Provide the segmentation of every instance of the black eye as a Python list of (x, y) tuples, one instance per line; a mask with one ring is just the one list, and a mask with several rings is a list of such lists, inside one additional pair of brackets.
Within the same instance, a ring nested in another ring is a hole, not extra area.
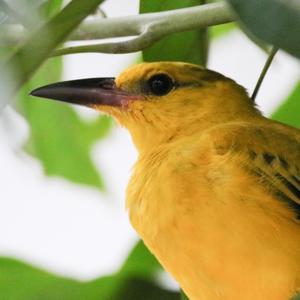
[(158, 96), (166, 95), (167, 93), (171, 91), (174, 86), (174, 84), (171, 78), (168, 76), (164, 74), (159, 74), (152, 76), (148, 81), (149, 86), (151, 93), (152, 93)]

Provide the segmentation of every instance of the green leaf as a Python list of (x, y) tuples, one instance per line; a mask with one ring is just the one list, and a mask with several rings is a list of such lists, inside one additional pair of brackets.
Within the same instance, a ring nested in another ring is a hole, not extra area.
[(38, 30), (32, 33), (23, 45), (17, 49), (13, 55), (10, 58), (4, 68), (4, 70), (9, 69), (9, 66), (13, 66), (18, 72), (15, 72), (14, 89), (16, 90), (22, 86), (51, 54), (56, 47), (65, 40), (65, 39), (76, 27), (83, 19), (96, 9), (103, 0), (91, 0), (87, 1), (77, 0), (72, 0), (63, 10), (52, 18)]
[[(88, 122), (81, 120), (73, 108), (69, 105), (48, 101), (35, 99), (29, 96), (29, 92), (36, 87), (61, 80), (62, 62), (61, 58), (56, 58), (47, 61), (33, 78), (24, 85), (18, 96), (16, 105), (18, 109), (28, 121), (30, 128), (30, 137), (25, 147), (27, 151), (39, 159), (43, 166), (45, 173), (50, 176), (60, 176), (73, 182), (87, 185), (103, 189), (104, 183), (102, 178), (93, 163), (90, 156), (91, 148), (94, 143), (108, 134), (112, 124), (111, 119), (104, 116), (99, 116), (96, 120)], [(58, 11), (62, 3), (62, 0), (52, 0), (44, 3), (43, 10), (44, 17), (54, 14)]]
[(80, 282), (75, 280), (54, 275), (21, 262), (8, 258), (1, 257), (0, 260), (0, 300), (57, 300), (61, 299), (66, 300), (80, 300), (84, 299), (93, 300), (151, 300), (179, 300), (179, 294), (174, 292), (168, 291), (160, 287), (156, 284), (148, 280), (132, 277), (125, 277), (119, 274), (104, 277), (88, 282)]
[(60, 9), (63, 2), (63, 0), (49, 0), (43, 3), (42, 4), (39, 9), (40, 10), (40, 14), (45, 17), (50, 18), (48, 17), (53, 17)]
[(229, 33), (233, 30), (237, 28), (235, 23), (231, 22), (233, 23), (228, 23), (212, 26), (209, 29), (209, 31), (210, 37), (214, 38), (218, 38), (224, 36), (224, 35)]
[(181, 300), (190, 300), (188, 298), (182, 290), (181, 291)]
[(135, 279), (130, 278), (125, 280), (122, 287), (116, 294), (116, 295), (111, 298), (107, 299), (108, 300), (141, 300), (139, 299), (148, 300), (178, 300), (181, 298), (177, 292), (170, 291), (163, 289), (156, 284), (152, 282), (140, 279)]
[(299, 128), (300, 128), (300, 81), (299, 81), (295, 88), (286, 101), (283, 102), (276, 110), (272, 115), (272, 119), (276, 120), (294, 127)]
[(124, 276), (132, 276), (142, 278), (150, 279), (154, 279), (158, 272), (162, 270), (162, 269), (156, 258), (151, 254), (142, 241), (139, 241), (133, 249), (119, 272)]
[[(183, 61), (206, 66), (208, 46), (208, 37), (206, 28), (195, 31), (189, 31), (181, 33), (176, 33), (165, 38), (143, 51), (143, 57), (144, 61)], [(167, 0), (163, 1), (159, 0), (140, 0), (140, 13), (157, 12), (194, 6), (205, 3), (203, 0)]]
[(288, 300), (300, 300), (300, 294), (298, 293), (290, 299)]
[(244, 25), (258, 38), (277, 47), (282, 49), (299, 58), (300, 58), (300, 36), (299, 32), (300, 24), (300, 1), (295, 0), (284, 1), (280, 0), (227, 0), (231, 5)]
[(27, 300), (50, 299), (76, 299), (76, 296), (79, 296), (81, 292), (80, 287), (81, 284), (73, 280), (67, 279), (52, 275), (49, 273), (35, 268), (28, 265), (9, 258), (0, 258), (0, 291), (1, 289), (0, 298), (2, 300)]
[(39, 71), (22, 89), (16, 103), (20, 112), (24, 115), (28, 122), (31, 130), (30, 138), (25, 148), (40, 160), (44, 168), (46, 174), (52, 176), (61, 176), (73, 182), (93, 186), (102, 189), (104, 186), (103, 180), (94, 165), (90, 157), (91, 148), (95, 142), (109, 134), (112, 123), (110, 118), (102, 115), (95, 120), (89, 122), (82, 120), (70, 105), (60, 103), (49, 100), (41, 99), (36, 99), (29, 96), (29, 92), (38, 86), (48, 83), (60, 80), (61, 68), (61, 58), (56, 58), (47, 62)]

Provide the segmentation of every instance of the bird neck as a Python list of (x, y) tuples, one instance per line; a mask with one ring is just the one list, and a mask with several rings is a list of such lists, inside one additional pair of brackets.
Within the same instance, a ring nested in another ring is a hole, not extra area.
[[(154, 102), (146, 103), (132, 103), (137, 106), (132, 110), (131, 117), (123, 118), (124, 122), (120, 122), (130, 131), (134, 143), (140, 154), (147, 152), (152, 152), (156, 148), (165, 145), (172, 144), (176, 140), (188, 138), (194, 135), (197, 136), (206, 130), (215, 126), (232, 122), (258, 122), (262, 117), (259, 111), (243, 89), (235, 84), (231, 83), (228, 85), (222, 85), (217, 89), (202, 89), (200, 98), (198, 90), (189, 92), (187, 99), (184, 93), (182, 97), (178, 97), (169, 102), (166, 101), (158, 105)], [(184, 101), (187, 104), (183, 105)]]
[(146, 123), (141, 126), (132, 126), (129, 130), (133, 141), (139, 153), (143, 155), (154, 151), (162, 146), (172, 146), (175, 142), (180, 140), (184, 141), (185, 138), (189, 138), (193, 136), (196, 138), (203, 132), (213, 127), (224, 124), (235, 122), (258, 122), (262, 117), (254, 108), (252, 112), (246, 111), (239, 111), (238, 115), (233, 113), (229, 114), (215, 114), (213, 115), (208, 113), (199, 115), (199, 118), (184, 121), (184, 117), (181, 122), (165, 121), (161, 124), (154, 126), (153, 123)]

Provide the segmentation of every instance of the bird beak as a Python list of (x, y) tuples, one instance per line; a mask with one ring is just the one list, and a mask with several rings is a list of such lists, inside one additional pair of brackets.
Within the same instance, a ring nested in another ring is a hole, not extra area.
[(92, 78), (88, 79), (84, 79), (60, 82), (44, 86), (34, 90), (29, 94), (39, 97), (52, 99), (70, 103), (92, 107), (94, 108), (103, 105), (118, 107), (124, 107), (132, 100), (140, 98), (138, 95), (131, 94), (116, 87), (114, 78)]

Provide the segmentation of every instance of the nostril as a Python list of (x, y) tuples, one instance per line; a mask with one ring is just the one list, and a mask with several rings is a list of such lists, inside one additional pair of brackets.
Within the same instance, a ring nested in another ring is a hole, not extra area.
[(114, 78), (105, 78), (100, 81), (99, 80), (99, 84), (98, 86), (103, 89), (110, 90), (115, 88), (115, 83)]

